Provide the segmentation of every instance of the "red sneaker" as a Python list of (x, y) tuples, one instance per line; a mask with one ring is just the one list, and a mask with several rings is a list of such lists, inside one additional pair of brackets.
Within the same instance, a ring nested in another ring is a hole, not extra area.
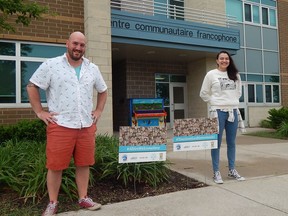
[(56, 215), (56, 213), (58, 209), (58, 202), (56, 202), (50, 201), (45, 210), (42, 214), (42, 216), (49, 216)]
[(96, 210), (101, 208), (101, 204), (95, 202), (94, 203), (92, 199), (86, 196), (85, 198), (79, 200), (78, 202), (80, 207), (90, 210)]

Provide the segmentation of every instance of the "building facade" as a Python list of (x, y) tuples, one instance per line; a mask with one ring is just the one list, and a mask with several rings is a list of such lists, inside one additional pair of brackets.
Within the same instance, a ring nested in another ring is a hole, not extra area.
[[(288, 65), (287, 56), (288, 48), (287, 18), (288, 0), (219, 0), (206, 0), (202, 1), (190, 0), (113, 0), (109, 1), (81, 0), (46, 1), (36, 0), (40, 4), (47, 5), (56, 15), (46, 16), (40, 20), (35, 21), (28, 27), (16, 26), (16, 33), (8, 32), (2, 32), (0, 38), (0, 124), (11, 124), (23, 119), (32, 119), (36, 117), (29, 104), (25, 87), (30, 76), (45, 59), (65, 53), (65, 42), (70, 33), (74, 31), (81, 31), (85, 33), (88, 43), (85, 56), (98, 65), (108, 85), (109, 94), (105, 110), (99, 123), (98, 132), (111, 134), (120, 127), (129, 124), (129, 98), (164, 98), (164, 104), (167, 115), (168, 127), (173, 127), (173, 119), (207, 116), (207, 104), (202, 101), (199, 96), (200, 87), (206, 72), (216, 67), (216, 54), (221, 50), (226, 50), (230, 52), (239, 70), (243, 83), (243, 95), (240, 101), (240, 110), (247, 126), (253, 127), (259, 125), (259, 122), (267, 117), (269, 109), (288, 105)], [(41, 98), (45, 108), (45, 94), (41, 91)]]

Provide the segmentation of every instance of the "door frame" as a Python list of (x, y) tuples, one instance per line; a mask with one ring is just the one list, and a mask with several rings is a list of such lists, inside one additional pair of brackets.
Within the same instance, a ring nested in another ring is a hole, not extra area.
[[(184, 109), (184, 118), (187, 118), (188, 114), (188, 103), (187, 98), (188, 100), (187, 93), (187, 83), (179, 82), (170, 82), (169, 85), (169, 97), (170, 105), (169, 103), (170, 109), (170, 128), (173, 128), (174, 124), (174, 110), (181, 109), (181, 110)], [(175, 104), (174, 101), (174, 95), (173, 88), (176, 87), (183, 87), (184, 99), (184, 103), (182, 104)]]

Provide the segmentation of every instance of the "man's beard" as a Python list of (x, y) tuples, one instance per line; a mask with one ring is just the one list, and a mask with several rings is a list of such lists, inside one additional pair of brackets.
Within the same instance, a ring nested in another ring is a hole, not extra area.
[(68, 53), (70, 57), (73, 61), (77, 61), (81, 59), (84, 54), (84, 52), (77, 52), (80, 54), (76, 56), (72, 53), (74, 53), (74, 51), (69, 51)]

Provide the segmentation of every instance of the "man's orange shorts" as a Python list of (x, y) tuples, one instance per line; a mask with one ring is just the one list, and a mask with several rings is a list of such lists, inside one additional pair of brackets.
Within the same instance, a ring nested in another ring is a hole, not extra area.
[(72, 157), (74, 157), (74, 162), (75, 166), (89, 166), (94, 164), (95, 162), (94, 154), (95, 150), (95, 133), (97, 129), (96, 125), (92, 123), (92, 126), (87, 128), (75, 129), (68, 128), (54, 124), (50, 123), (47, 127), (47, 136), (46, 155), (47, 159), (46, 164), (46, 168), (52, 170), (63, 170), (69, 167), (70, 162)]

